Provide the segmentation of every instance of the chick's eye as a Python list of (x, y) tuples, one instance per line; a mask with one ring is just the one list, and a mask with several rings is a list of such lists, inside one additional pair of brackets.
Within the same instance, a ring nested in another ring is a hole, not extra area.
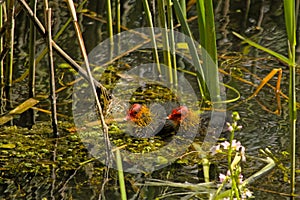
[(133, 111), (133, 114), (137, 114), (138, 112), (137, 111)]
[(179, 118), (183, 115), (181, 113), (177, 113), (174, 115), (178, 118)]

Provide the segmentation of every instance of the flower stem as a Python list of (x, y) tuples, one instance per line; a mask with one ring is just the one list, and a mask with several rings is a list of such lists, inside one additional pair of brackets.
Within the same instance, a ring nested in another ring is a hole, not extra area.
[(235, 195), (238, 200), (240, 199), (239, 197), (239, 193), (238, 188), (236, 183), (236, 179), (234, 173), (233, 167), (231, 163), (232, 163), (232, 144), (234, 137), (234, 132), (235, 130), (233, 129), (229, 132), (231, 133), (230, 136), (230, 143), (228, 151), (228, 167), (230, 171), (230, 175), (232, 183), (230, 198), (232, 200), (233, 198), (233, 193), (235, 193)]

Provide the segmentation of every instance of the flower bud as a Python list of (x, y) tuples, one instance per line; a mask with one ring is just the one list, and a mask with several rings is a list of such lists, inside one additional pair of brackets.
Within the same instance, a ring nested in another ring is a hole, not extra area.
[(232, 113), (232, 115), (233, 121), (237, 121), (241, 119), (240, 118), (239, 113), (235, 111), (235, 112)]

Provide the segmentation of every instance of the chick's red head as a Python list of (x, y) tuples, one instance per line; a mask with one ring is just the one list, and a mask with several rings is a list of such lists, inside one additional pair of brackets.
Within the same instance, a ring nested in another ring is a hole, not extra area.
[(128, 121), (128, 120), (132, 121), (137, 118), (137, 115), (141, 112), (142, 106), (141, 104), (133, 104), (129, 110), (128, 109), (127, 115), (125, 119)]
[(187, 107), (185, 106), (182, 106), (178, 107), (172, 110), (172, 112), (167, 118), (167, 119), (172, 120), (176, 122), (180, 122), (185, 119), (188, 115), (189, 111)]

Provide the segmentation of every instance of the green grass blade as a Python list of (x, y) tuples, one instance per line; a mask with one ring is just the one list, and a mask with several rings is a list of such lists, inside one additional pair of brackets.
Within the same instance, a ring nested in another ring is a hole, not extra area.
[[(216, 38), (215, 28), (214, 19), (213, 4), (212, 0), (205, 0), (204, 3), (204, 10), (205, 14), (201, 14), (205, 16), (205, 24), (204, 31), (206, 32), (204, 40), (206, 41), (206, 45), (204, 46), (206, 50), (211, 57), (214, 62), (217, 63), (217, 57)], [(203, 8), (201, 9), (203, 13)], [(200, 1), (204, 1), (202, 0), (197, 0)]]
[(122, 160), (120, 151), (118, 148), (116, 151), (116, 158), (118, 173), (120, 189), (121, 197), (122, 200), (127, 200), (126, 188), (124, 176), (122, 164)]
[(288, 39), (288, 51), (290, 63), (289, 66), (289, 110), (290, 132), (290, 168), (291, 166), (290, 175), (290, 192), (293, 196), (295, 192), (296, 180), (295, 170), (296, 168), (296, 138), (297, 134), (296, 125), (297, 118), (296, 97), (296, 72), (295, 68), (296, 64), (295, 60), (296, 58), (296, 19), (295, 0), (284, 0), (284, 12), (286, 28)]
[(233, 34), (245, 42), (254, 47), (268, 53), (273, 56), (277, 58), (281, 61), (289, 65), (291, 64), (291, 61), (286, 57), (272, 50), (262, 46), (252, 41), (251, 40), (246, 38), (235, 32), (232, 32)]
[(111, 1), (109, 0), (106, 1), (107, 5), (107, 29), (108, 35), (111, 41), (112, 44), (113, 42), (113, 18), (112, 16)]
[(206, 23), (205, 12), (204, 1), (202, 0), (197, 0), (196, 5), (197, 12), (198, 18), (199, 35), (200, 44), (205, 47), (206, 47), (206, 39), (205, 41), (206, 35)]
[(213, 4), (212, 0), (205, 0), (204, 3), (205, 21), (205, 25), (204, 29), (205, 33), (205, 44), (204, 48), (207, 52), (207, 54), (204, 54), (204, 58), (203, 58), (206, 71), (207, 84), (210, 91), (211, 100), (214, 102), (218, 102), (221, 100), (220, 95), (220, 90), (218, 74), (218, 63), (217, 56), (216, 37), (214, 19)]
[[(160, 65), (159, 56), (157, 48), (157, 44), (156, 43), (154, 29), (151, 29), (150, 35), (151, 39), (151, 41), (153, 48), (153, 55), (154, 59), (157, 64), (158, 73), (161, 74), (161, 70)], [(152, 15), (149, 7), (148, 0), (142, 0), (142, 1), (144, 8), (147, 21), (148, 21), (149, 27), (154, 27), (152, 19)]]
[(167, 12), (168, 26), (169, 24), (168, 29), (170, 30), (169, 34), (170, 42), (171, 60), (172, 66), (169, 66), (169, 73), (172, 74), (173, 80), (173, 82), (175, 86), (176, 89), (178, 85), (177, 70), (177, 64), (176, 55), (174, 30), (174, 23), (173, 25), (174, 18), (172, 6), (173, 5), (171, 1), (172, 0), (168, 0), (167, 3)]
[[(196, 47), (194, 42), (192, 38), (193, 38), (192, 34), (190, 30), (187, 22), (184, 17), (184, 15), (181, 8), (179, 3), (178, 0), (173, 0), (175, 12), (181, 24), (182, 28), (182, 29), (184, 32), (190, 39), (189, 41), (186, 41), (188, 45), (192, 58), (194, 65), (195, 69), (196, 67), (197, 75), (198, 79), (201, 80), (200, 90), (204, 91), (203, 88), (205, 88), (205, 76), (202, 67), (200, 63), (201, 63)], [(208, 92), (204, 92), (205, 97), (208, 98), (209, 94), (206, 93)]]
[(295, 46), (296, 44), (296, 28), (295, 11), (295, 1), (291, 0), (284, 0), (284, 11), (285, 19), (286, 29), (289, 41), (291, 46)]

